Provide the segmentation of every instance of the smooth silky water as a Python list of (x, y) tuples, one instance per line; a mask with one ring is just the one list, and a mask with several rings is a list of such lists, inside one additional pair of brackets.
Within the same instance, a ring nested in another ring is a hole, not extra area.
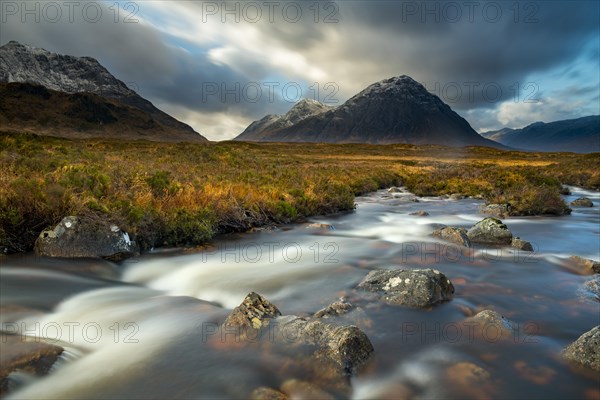
[[(363, 327), (376, 351), (352, 382), (354, 398), (387, 398), (404, 395), (406, 388), (418, 398), (579, 398), (599, 395), (600, 378), (569, 366), (560, 359), (561, 349), (600, 322), (600, 303), (580, 289), (588, 278), (564, 266), (569, 255), (600, 259), (600, 194), (574, 188), (566, 202), (584, 195), (593, 199), (594, 208), (575, 208), (571, 216), (554, 217), (508, 218), (504, 220), (514, 235), (534, 243), (535, 254), (508, 249), (478, 247), (471, 251), (443, 246), (429, 235), (439, 224), (469, 227), (484, 217), (477, 212), (483, 202), (470, 199), (453, 201), (427, 197), (415, 203), (404, 198), (390, 198), (384, 190), (357, 199), (356, 212), (313, 219), (336, 229), (312, 229), (300, 224), (275, 231), (232, 235), (217, 240), (202, 251), (168, 250), (152, 252), (118, 265), (98, 260), (50, 260), (28, 255), (9, 256), (0, 268), (0, 302), (3, 310), (14, 310), (0, 316), (4, 330), (44, 338), (67, 349), (47, 377), (29, 380), (9, 398), (91, 399), (96, 398), (245, 398), (256, 386), (280, 387), (282, 378), (277, 375), (285, 358), (258, 345), (220, 346), (213, 328), (251, 291), (258, 292), (275, 304), (284, 314), (306, 316), (343, 296), (359, 302), (370, 322)], [(453, 300), (426, 311), (365, 302), (351, 289), (373, 268), (435, 268), (447, 275), (457, 289)], [(493, 308), (516, 324), (511, 336), (500, 340), (491, 333), (487, 340), (473, 339), (459, 324), (470, 313)], [(489, 380), (464, 382), (447, 370), (459, 362), (473, 363), (489, 373)], [(409, 216), (416, 210), (428, 211), (428, 217)]]

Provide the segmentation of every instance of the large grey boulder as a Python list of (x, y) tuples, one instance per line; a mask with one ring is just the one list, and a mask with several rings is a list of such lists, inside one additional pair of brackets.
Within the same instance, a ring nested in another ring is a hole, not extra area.
[(94, 258), (98, 257), (115, 261), (119, 261), (133, 256), (139, 253), (138, 245), (129, 237), (128, 233), (123, 231), (117, 226), (106, 223), (82, 219), (75, 216), (69, 216), (64, 218), (54, 229), (42, 231), (35, 243), (34, 249), (37, 255), (52, 257), (77, 258)]
[(596, 327), (580, 336), (577, 340), (572, 343), (563, 351), (562, 355), (565, 359), (595, 371), (600, 371), (600, 326), (596, 326)]
[(370, 272), (359, 284), (357, 288), (365, 290), (379, 294), (381, 300), (389, 304), (400, 305), (416, 308), (423, 308), (432, 306), (451, 299), (454, 292), (454, 287), (450, 281), (444, 274), (437, 270), (431, 269), (401, 269), (397, 270), (375, 270)]
[(347, 375), (352, 375), (362, 365), (367, 361), (374, 349), (367, 335), (356, 326), (348, 325), (341, 325), (325, 322), (321, 319), (311, 320), (291, 317), (289, 321), (282, 323), (280, 327), (283, 333), (275, 336), (281, 336), (290, 342), (289, 346), (306, 345), (315, 346), (316, 350), (314, 354), (315, 361), (323, 361), (334, 364), (340, 372)]
[(503, 245), (510, 245), (512, 241), (513, 235), (503, 222), (495, 218), (488, 217), (479, 222), (467, 231), (467, 235), (472, 243)]
[(444, 227), (433, 231), (432, 236), (440, 238), (446, 241), (466, 247), (472, 247), (471, 242), (467, 234), (467, 230), (463, 228), (449, 227)]

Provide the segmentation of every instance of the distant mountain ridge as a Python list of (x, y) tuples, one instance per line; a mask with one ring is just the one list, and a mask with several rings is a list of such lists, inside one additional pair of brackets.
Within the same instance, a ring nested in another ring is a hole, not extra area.
[(268, 115), (260, 120), (254, 122), (245, 129), (235, 140), (245, 140), (245, 138), (255, 141), (267, 137), (271, 134), (279, 130), (293, 125), (310, 116), (316, 115), (333, 109), (334, 108), (312, 99), (303, 99), (298, 102), (284, 115)]
[(600, 116), (589, 116), (581, 118), (557, 121), (548, 123), (537, 122), (520, 129), (505, 128), (500, 130), (485, 132), (480, 135), (484, 137), (513, 148), (533, 151), (572, 152), (585, 153), (600, 152)]
[(206, 139), (196, 132), (189, 126), (179, 121), (155, 107), (152, 103), (140, 96), (115, 77), (95, 59), (90, 57), (78, 57), (53, 53), (43, 49), (37, 48), (12, 41), (0, 47), (0, 82), (9, 83), (23, 83), (42, 86), (53, 91), (66, 93), (71, 95), (85, 93), (93, 94), (108, 100), (111, 104), (116, 101), (124, 106), (128, 106), (138, 109), (155, 121), (156, 125), (162, 127), (160, 134), (166, 136), (162, 139), (157, 132), (145, 132), (144, 138), (154, 140), (177, 140), (206, 141)]
[(436, 96), (428, 92), (425, 87), (406, 75), (386, 79), (371, 85), (338, 107), (329, 109), (319, 108), (319, 112), (307, 115), (296, 122), (280, 128), (273, 125), (279, 120), (271, 115), (253, 123), (234, 140), (285, 142), (369, 143), (376, 144), (406, 143), (413, 144), (436, 144), (456, 146), (478, 146), (505, 147), (495, 142), (481, 137), (467, 122)]

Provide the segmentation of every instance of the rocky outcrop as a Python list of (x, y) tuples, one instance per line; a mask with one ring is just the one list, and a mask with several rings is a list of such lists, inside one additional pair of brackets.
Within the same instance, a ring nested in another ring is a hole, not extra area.
[(247, 295), (239, 306), (235, 308), (227, 318), (223, 325), (228, 326), (232, 326), (246, 329), (248, 328), (259, 329), (268, 325), (271, 320), (281, 315), (281, 313), (276, 306), (275, 306), (262, 296), (254, 292)]
[(71, 258), (101, 258), (118, 261), (131, 257), (139, 253), (136, 243), (132, 241), (128, 234), (115, 225), (84, 219), (74, 216), (64, 218), (54, 229), (42, 231), (35, 243), (35, 253), (41, 256)]
[(463, 228), (449, 227), (444, 227), (434, 231), (432, 234), (434, 237), (438, 237), (446, 241), (466, 247), (471, 247), (472, 245), (470, 240), (467, 234), (467, 230)]
[(40, 342), (26, 341), (26, 337), (2, 333), (0, 343), (0, 396), (12, 389), (11, 385), (10, 374), (16, 371), (23, 371), (38, 376), (42, 376), (48, 373), (50, 369), (64, 350), (62, 347), (52, 345)]
[(600, 371), (600, 326), (596, 326), (596, 327), (580, 336), (577, 340), (570, 344), (562, 353), (563, 358), (573, 363), (581, 365), (594, 371)]
[(532, 244), (529, 242), (519, 238), (520, 237), (514, 237), (511, 242), (511, 247), (524, 251), (530, 251), (530, 252), (534, 251)]
[(472, 243), (499, 245), (506, 245), (511, 244), (513, 237), (512, 233), (508, 229), (506, 225), (499, 220), (495, 218), (488, 217), (479, 222), (467, 231), (467, 235)]
[(482, 207), (481, 206), (480, 213), (490, 215), (498, 218), (507, 218), (510, 214), (511, 208), (509, 204), (489, 204)]
[[(253, 292), (248, 295), (241, 304), (232, 311), (223, 324), (223, 328), (229, 333), (236, 328), (242, 333), (250, 331), (258, 332), (269, 328), (269, 340), (266, 345), (274, 346), (275, 350), (288, 355), (292, 364), (296, 364), (300, 368), (306, 368), (314, 374), (321, 375), (325, 386), (347, 389), (349, 384), (348, 377), (355, 373), (369, 358), (374, 349), (367, 335), (356, 326), (341, 324), (335, 317), (346, 314), (354, 309), (352, 305), (342, 300), (335, 302), (317, 313), (311, 318), (301, 318), (294, 316), (283, 316), (275, 306), (259, 294)], [(281, 391), (286, 394), (292, 394), (282, 385)], [(262, 394), (276, 394), (270, 391), (266, 393), (263, 389)]]
[(586, 197), (582, 197), (575, 200), (570, 203), (572, 206), (579, 207), (593, 207), (593, 203), (590, 199)]
[(414, 308), (424, 308), (432, 306), (442, 302), (451, 300), (454, 292), (454, 287), (450, 281), (444, 274), (437, 270), (431, 269), (399, 269), (397, 270), (376, 270), (372, 271), (358, 284), (357, 288), (378, 294), (381, 300), (386, 303), (396, 305), (401, 305)]

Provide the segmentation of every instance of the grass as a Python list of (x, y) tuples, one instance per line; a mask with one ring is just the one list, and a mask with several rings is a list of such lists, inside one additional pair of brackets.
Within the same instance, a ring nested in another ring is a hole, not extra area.
[(381, 188), (402, 184), (418, 195), (435, 195), (455, 193), (482, 197), (491, 202), (509, 202), (515, 215), (562, 214), (569, 211), (559, 195), (561, 183), (599, 189), (600, 182), (600, 157), (595, 154), (505, 152), (486, 148), (448, 148), (436, 146), (388, 145), (258, 144), (232, 142), (189, 144), (120, 141), (91, 139), (73, 140), (18, 133), (2, 133), (0, 138), (0, 245), (17, 252), (31, 249), (40, 231), (55, 224), (65, 216), (72, 215), (115, 223), (135, 236), (142, 247), (200, 244), (220, 233), (243, 231), (259, 226), (298, 221), (310, 216), (354, 209), (354, 196)]

